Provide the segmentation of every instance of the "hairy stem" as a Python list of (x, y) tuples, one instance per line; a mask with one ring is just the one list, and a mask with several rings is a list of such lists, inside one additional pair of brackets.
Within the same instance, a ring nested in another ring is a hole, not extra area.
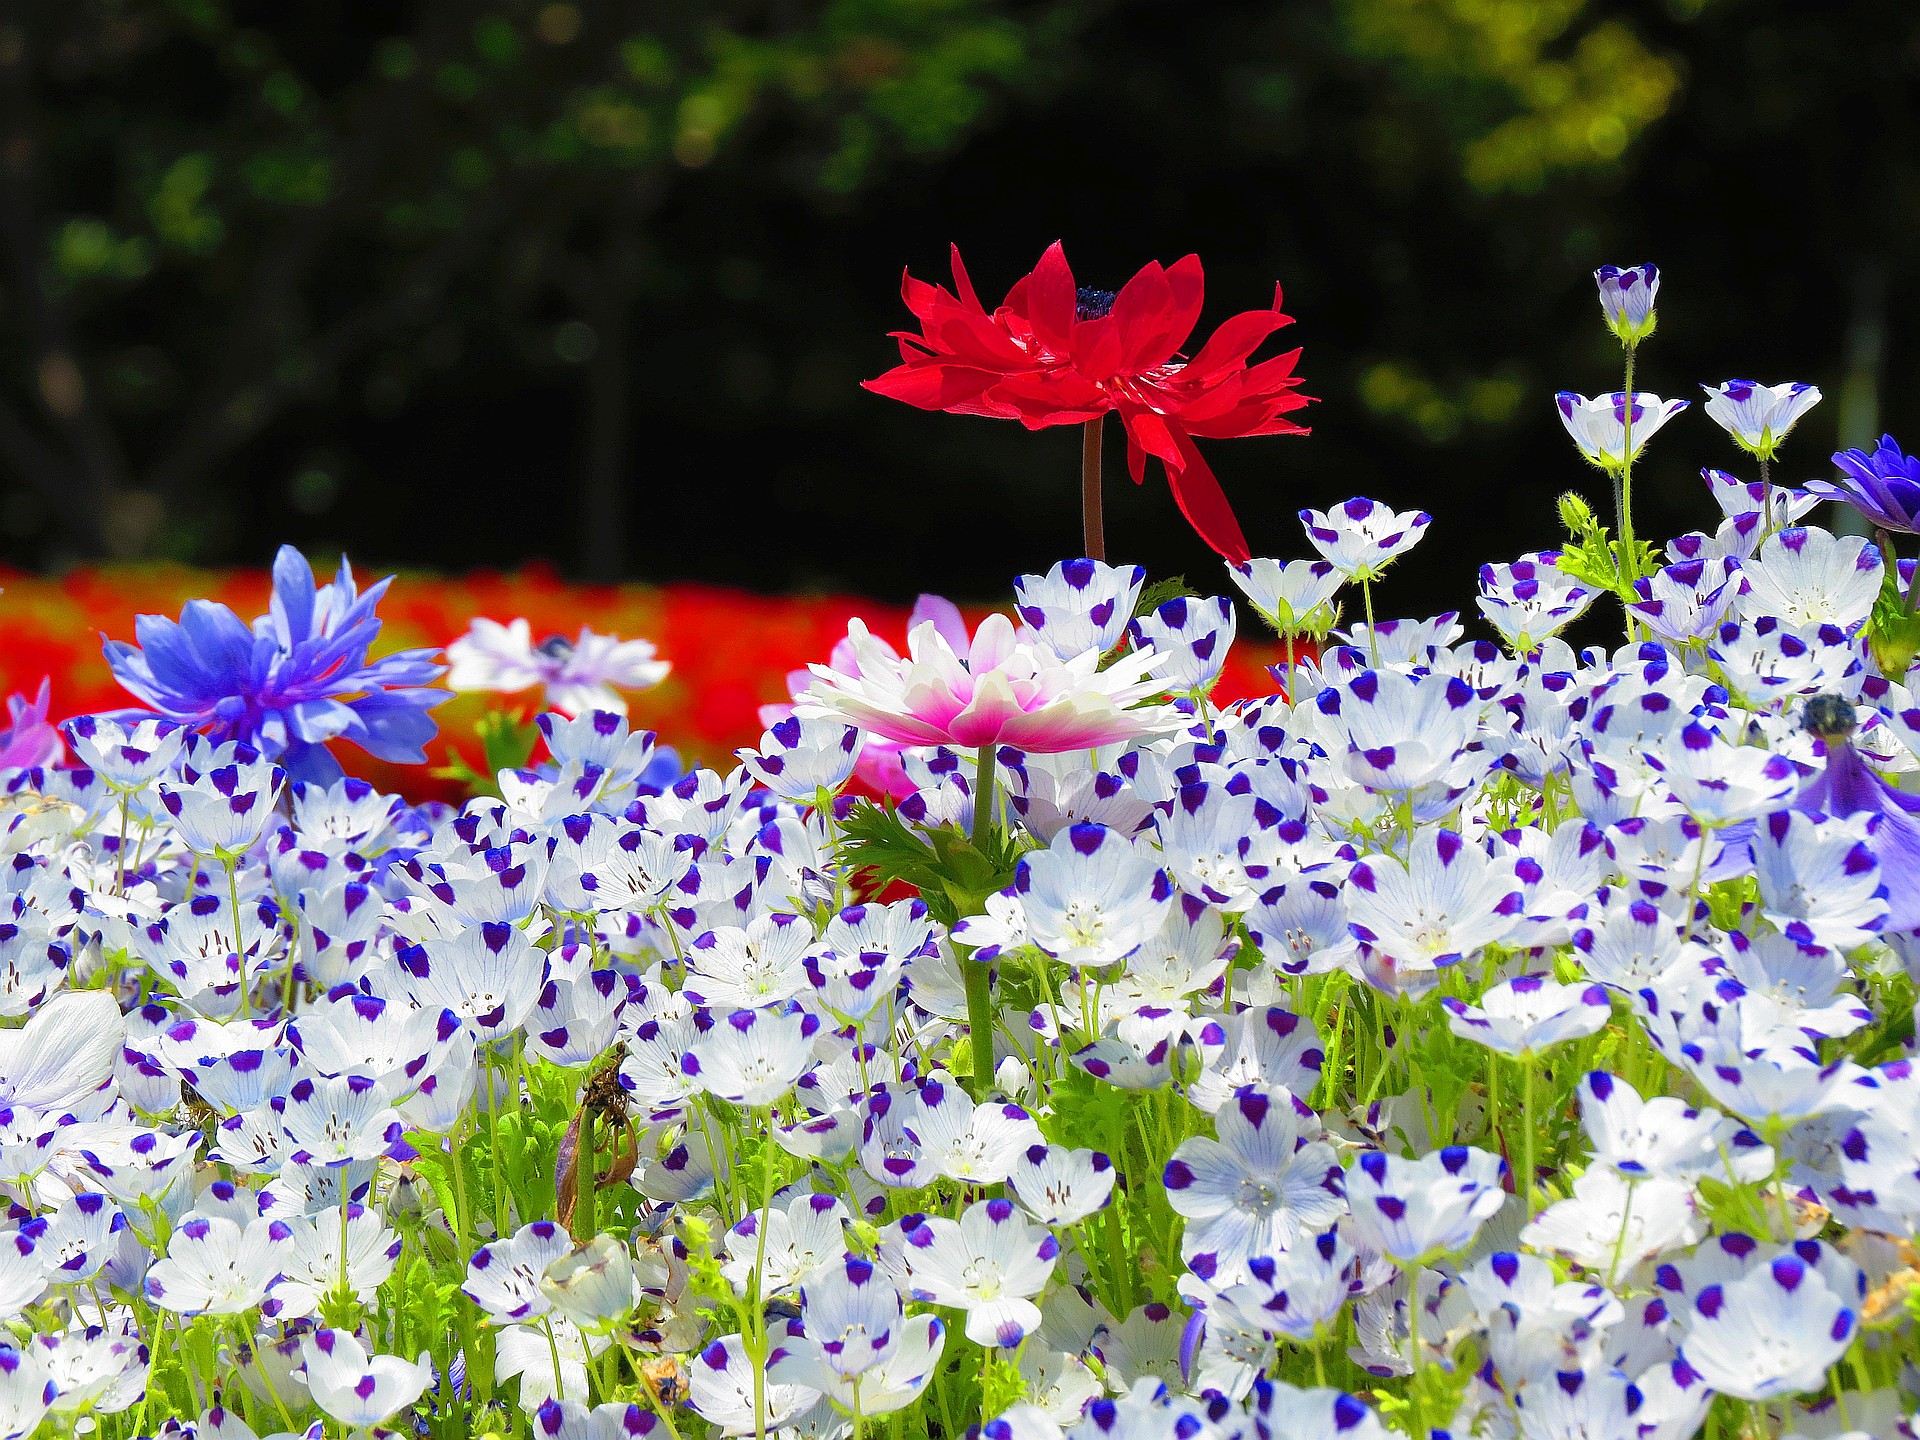
[(1083, 516), (1083, 543), (1085, 557), (1105, 561), (1103, 503), (1101, 469), (1104, 415), (1086, 422), (1083, 428), (1081, 471), (1081, 496)]

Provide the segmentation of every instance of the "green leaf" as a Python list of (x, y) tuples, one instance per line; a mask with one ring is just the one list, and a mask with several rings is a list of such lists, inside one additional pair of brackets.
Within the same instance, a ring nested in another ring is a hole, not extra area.
[(1175, 576), (1150, 583), (1142, 591), (1133, 609), (1133, 617), (1138, 618), (1152, 613), (1161, 605), (1174, 598), (1199, 598), (1199, 593), (1186, 582), (1184, 576)]
[(1910, 609), (1909, 598), (1900, 591), (1896, 566), (1888, 566), (1884, 568), (1882, 586), (1869, 619), (1866, 633), (1870, 649), (1883, 674), (1892, 677), (1904, 676), (1920, 655), (1920, 617)]
[(1017, 854), (999, 831), (985, 837), (984, 850), (956, 826), (945, 825), (918, 832), (906, 823), (890, 803), (860, 802), (841, 825), (841, 856), (857, 875), (864, 875), (880, 886), (897, 882), (917, 888), (933, 917), (950, 926), (964, 916), (977, 913), (985, 898), (1011, 884)]

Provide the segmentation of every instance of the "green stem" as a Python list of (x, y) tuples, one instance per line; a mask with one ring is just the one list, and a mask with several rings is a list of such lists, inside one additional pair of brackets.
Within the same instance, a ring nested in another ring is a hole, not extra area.
[(1379, 664), (1377, 633), (1375, 627), (1374, 612), (1371, 600), (1370, 577), (1363, 577), (1360, 582), (1363, 596), (1363, 604), (1368, 633), (1371, 666), (1378, 670)]
[(769, 1137), (763, 1144), (761, 1202), (757, 1228), (755, 1265), (752, 1277), (755, 1440), (766, 1440), (767, 1424), (766, 1364), (770, 1349), (767, 1330), (765, 1268), (766, 1240), (774, 1183), (774, 1162), (776, 1147), (771, 1139), (772, 1119), (770, 1108), (763, 1108), (760, 1114), (764, 1134)]
[(240, 905), (237, 888), (237, 861), (227, 860), (225, 864), (234, 930), (233, 938), (236, 957), (240, 967), (240, 1018), (244, 1020), (250, 1017), (250, 998), (249, 994), (251, 982), (250, 967), (243, 936)]
[(575, 1156), (575, 1199), (573, 1235), (576, 1242), (584, 1244), (597, 1234), (596, 1125), (596, 1118), (591, 1104), (582, 1104)]
[(1633, 381), (1635, 354), (1634, 348), (1630, 346), (1626, 349), (1624, 383), (1626, 399), (1623, 411), (1623, 462), (1618, 482), (1619, 504), (1619, 530), (1622, 547), (1622, 565), (1628, 587), (1639, 578), (1632, 513), (1632, 411), (1634, 407)]
[(1525, 1203), (1526, 1218), (1530, 1222), (1534, 1215), (1534, 1184), (1537, 1173), (1535, 1152), (1536, 1132), (1533, 1115), (1534, 1064), (1530, 1056), (1522, 1060), (1523, 1074), (1523, 1164), (1522, 1191)]

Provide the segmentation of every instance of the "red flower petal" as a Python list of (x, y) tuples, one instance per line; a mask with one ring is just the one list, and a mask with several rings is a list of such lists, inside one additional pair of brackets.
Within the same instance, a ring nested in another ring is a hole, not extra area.
[(1245, 564), (1252, 556), (1241, 528), (1217, 480), (1193, 443), (1183, 432), (1174, 428), (1172, 432), (1184, 462), (1178, 469), (1168, 466), (1168, 478), (1175, 500), (1193, 528), (1208, 545), (1232, 564)]
[[(1065, 357), (1071, 352), (1077, 305), (1077, 289), (1061, 243), (1056, 241), (1049, 247), (1032, 273), (1024, 282), (1025, 316), (1039, 341), (1056, 356)], [(1010, 291), (1007, 304), (1012, 309), (1013, 297)]]

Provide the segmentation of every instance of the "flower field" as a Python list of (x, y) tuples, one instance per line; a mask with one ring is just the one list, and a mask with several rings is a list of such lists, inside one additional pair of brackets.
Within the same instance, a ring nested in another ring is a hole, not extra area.
[[(953, 292), (909, 280), (901, 363), (873, 386), (926, 410), (1083, 430), (1083, 554), (1014, 580), (1002, 607), (759, 599), (700, 588), (573, 590), (545, 576), (366, 582), (283, 548), (269, 574), (94, 572), (7, 585), (9, 722), (0, 742), (0, 1437), (504, 1436), (791, 1440), (1669, 1440), (1914, 1435), (1920, 1274), (1920, 1081), (1913, 1064), (1920, 937), (1920, 580), (1920, 464), (1889, 437), (1802, 488), (1773, 484), (1772, 466), (1820, 392), (1805, 384), (1710, 384), (1699, 410), (1631, 387), (1657, 319), (1653, 266), (1597, 273), (1602, 316), (1622, 346), (1622, 391), (1554, 400), (1598, 493), (1563, 495), (1557, 546), (1482, 567), (1472, 610), (1393, 619), (1394, 565), (1432, 521), (1361, 496), (1300, 510), (1300, 531), (1250, 547), (1195, 441), (1301, 434), (1294, 356), (1252, 358), (1286, 316), (1244, 311), (1186, 354), (1202, 303), (1199, 262), (1149, 267), (1116, 294), (1078, 289), (1057, 247), (990, 312), (955, 259)], [(1108, 414), (1222, 564), (1199, 594), (1102, 557), (1100, 440)], [(1654, 435), (1705, 457), (1699, 529), (1654, 543), (1633, 528), (1634, 463)], [(1872, 538), (1811, 522), (1850, 508)]]
[[(585, 625), (605, 633), (649, 637), (673, 668), (666, 679), (629, 702), (633, 727), (653, 730), (692, 762), (720, 765), (762, 733), (761, 706), (789, 699), (789, 675), (828, 655), (855, 614), (896, 643), (904, 644), (910, 608), (844, 595), (769, 597), (704, 585), (594, 587), (565, 583), (549, 569), (536, 567), (508, 574), (448, 578), (402, 573), (383, 606), (382, 652), (411, 647), (443, 647), (465, 631), (475, 616), (525, 617), (537, 635), (572, 635)], [(131, 641), (136, 614), (175, 615), (190, 598), (207, 597), (248, 615), (266, 608), (272, 585), (269, 571), (210, 571), (174, 566), (77, 569), (55, 579), (0, 572), (0, 694), (32, 695), (43, 679), (49, 680), (54, 718), (124, 707), (132, 702), (101, 658), (101, 638)], [(427, 748), (429, 766), (396, 766), (363, 754), (345, 756), (350, 770), (410, 799), (459, 800), (465, 794), (460, 782), (432, 777), (488, 710), (536, 710), (538, 696), (498, 696), (477, 692), (452, 696), (436, 713), (440, 731)], [(1237, 650), (1219, 684), (1222, 700), (1245, 699), (1272, 688), (1265, 666), (1282, 661), (1282, 648), (1270, 641)]]

